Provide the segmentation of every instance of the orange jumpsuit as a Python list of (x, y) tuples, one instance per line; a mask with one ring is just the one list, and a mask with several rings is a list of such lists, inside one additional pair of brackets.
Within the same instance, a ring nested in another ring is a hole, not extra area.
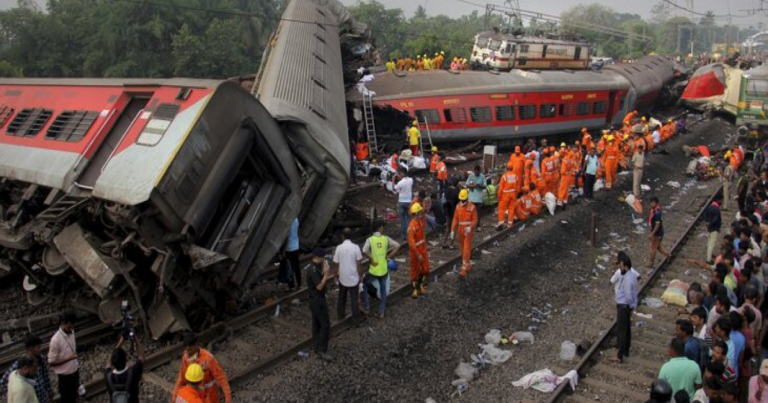
[(437, 164), (436, 168), (437, 176), (438, 181), (447, 181), (448, 177), (448, 170), (446, 165), (445, 162), (441, 161)]
[(203, 390), (201, 392), (204, 396), (204, 403), (219, 403), (219, 388), (223, 391), (226, 403), (232, 403), (231, 390), (225, 373), (221, 366), (211, 353), (200, 347), (198, 355), (197, 361), (191, 361), (187, 355), (186, 350), (182, 356), (180, 369), (173, 391), (173, 396), (172, 401), (176, 401), (182, 387), (186, 385), (185, 375), (188, 365), (194, 363), (198, 363), (203, 369), (204, 373), (204, 377), (201, 384)]
[(605, 175), (605, 150), (607, 142), (603, 136), (597, 144), (596, 153), (599, 157), (599, 164), (597, 173), (596, 178), (603, 178)]
[(171, 403), (205, 403), (205, 397), (204, 392), (190, 385), (187, 385), (180, 389), (176, 398)]
[(459, 203), (455, 211), (452, 226), (452, 231), (457, 233), (458, 239), (462, 254), (462, 262), (461, 276), (466, 275), (466, 271), (472, 270), (470, 261), (473, 237), (476, 227), (478, 221), (478, 217), (476, 207), (471, 203)]
[(533, 160), (531, 159), (526, 159), (524, 165), (524, 186), (529, 187), (530, 187), (532, 171), (536, 170), (533, 165)]
[(634, 111), (629, 113), (624, 117), (623, 121), (624, 125), (631, 125), (634, 117), (639, 113), (636, 111)]
[(423, 221), (414, 217), (409, 224), (408, 235), (410, 270), (410, 281), (413, 283), (418, 281), (420, 276), (428, 276), (430, 272), (429, 259)]
[(647, 147), (646, 152), (650, 152), (653, 150), (655, 143), (654, 145), (654, 140), (652, 134), (653, 133), (647, 133), (644, 137), (645, 142)]
[(617, 176), (618, 160), (620, 156), (618, 145), (609, 143), (606, 147), (605, 154), (605, 164), (606, 186), (607, 189), (611, 189), (615, 185), (617, 181)]
[(547, 192), (554, 192), (556, 188), (557, 184), (557, 179), (555, 175), (555, 171), (554, 156), (550, 156), (542, 160), (542, 175), (546, 185), (540, 190), (543, 195), (546, 195)]
[(399, 71), (405, 70), (405, 65), (406, 67), (405, 60), (401, 59), (398, 59), (397, 64), (397, 70), (401, 70)]
[(570, 154), (566, 154), (565, 156), (561, 158), (560, 177), (558, 192), (557, 197), (557, 205), (562, 206), (568, 203), (568, 194), (572, 179), (573, 175), (571, 160)]
[(738, 167), (742, 164), (744, 160), (744, 156), (743, 152), (739, 146), (735, 147), (732, 154), (736, 157), (737, 163), (738, 164), (736, 168), (734, 168), (734, 170), (738, 169)]
[(520, 190), (520, 183), (518, 176), (511, 170), (509, 170), (499, 178), (499, 184), (497, 188), (497, 193), (499, 202), (498, 213), (498, 225), (504, 224), (505, 220), (505, 216), (508, 216), (510, 224), (514, 222), (514, 208), (518, 194)]
[(539, 171), (539, 170), (534, 167), (531, 170), (530, 175), (529, 188), (532, 183), (538, 190), (543, 182), (542, 175)]
[(530, 211), (532, 215), (537, 215), (539, 214), (544, 203), (542, 199), (542, 197), (537, 188), (530, 193), (532, 201), (532, 206), (531, 211)]
[(429, 168), (430, 168), (430, 173), (436, 173), (439, 155), (436, 153), (432, 155)]
[(571, 183), (570, 185), (574, 187), (581, 187), (577, 180), (578, 174), (581, 167), (581, 163), (583, 160), (583, 155), (579, 148), (578, 150), (573, 151), (570, 159), (572, 174)]
[(593, 144), (591, 135), (587, 132), (583, 132), (582, 143), (586, 150), (592, 149), (591, 148)]
[(533, 201), (530, 192), (521, 196), (517, 201), (515, 208), (515, 213), (516, 217), (519, 221), (523, 221), (529, 218), (533, 205)]
[(523, 178), (526, 159), (525, 155), (518, 153), (513, 153), (510, 157), (508, 161), (507, 166), (512, 166), (512, 170), (518, 175), (518, 178)]

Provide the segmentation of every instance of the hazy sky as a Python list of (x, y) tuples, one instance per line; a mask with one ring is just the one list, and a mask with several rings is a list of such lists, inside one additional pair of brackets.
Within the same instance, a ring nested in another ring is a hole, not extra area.
[[(660, 0), (519, 0), (521, 9), (558, 15), (563, 11), (572, 6), (583, 3), (600, 3), (611, 7), (618, 11), (634, 13), (639, 14), (645, 18), (650, 18), (650, 8)], [(762, 1), (766, 11), (746, 18), (733, 18), (732, 23), (745, 26), (754, 25), (761, 21), (768, 25), (768, 0), (671, 0), (685, 7), (689, 2), (693, 2), (695, 11), (701, 12), (712, 10), (717, 14), (744, 14), (743, 9), (757, 9)], [(475, 7), (456, 0), (378, 0), (389, 7), (397, 7), (403, 9), (407, 16), (411, 16), (419, 5), (425, 6), (429, 15), (445, 14), (454, 17), (470, 13), (476, 9), (484, 13), (484, 8)], [(0, 0), (0, 9), (5, 9), (16, 5), (17, 0)], [(470, 3), (486, 4), (486, 2), (503, 5), (505, 0), (469, 0)], [(358, 0), (341, 0), (343, 4), (350, 5), (355, 4)], [(35, 0), (44, 5), (46, 0)], [(718, 23), (723, 24), (725, 19), (718, 19)], [(686, 13), (680, 9), (679, 13)]]

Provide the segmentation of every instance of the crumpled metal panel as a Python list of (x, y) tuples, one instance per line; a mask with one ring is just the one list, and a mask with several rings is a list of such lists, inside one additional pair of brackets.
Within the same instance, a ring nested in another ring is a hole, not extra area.
[(75, 223), (66, 228), (54, 238), (54, 243), (69, 264), (86, 283), (102, 298), (108, 295), (111, 291), (110, 287), (118, 273), (131, 270), (134, 264), (130, 262), (119, 262), (115, 259), (104, 255), (97, 251), (89, 241), (86, 233), (79, 224)]

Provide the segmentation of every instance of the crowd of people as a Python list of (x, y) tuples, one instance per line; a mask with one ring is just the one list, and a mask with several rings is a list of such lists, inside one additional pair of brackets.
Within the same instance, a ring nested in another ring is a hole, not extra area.
[(414, 57), (410, 56), (401, 57), (396, 59), (390, 59), (386, 64), (387, 72), (393, 73), (397, 71), (416, 71), (439, 70), (447, 69), (454, 70), (469, 70), (470, 66), (466, 58), (454, 57), (450, 64), (445, 64), (445, 51), (435, 52), (433, 58), (428, 54), (418, 55)]
[[(669, 359), (662, 367), (651, 387), (650, 403), (674, 402), (719, 403), (768, 403), (768, 337), (766, 290), (765, 272), (768, 268), (768, 200), (768, 166), (764, 166), (765, 156), (764, 148), (755, 149), (750, 162), (742, 164), (747, 153), (741, 145), (713, 153), (700, 147), (686, 147), (686, 153), (695, 158), (712, 158), (720, 172), (729, 171), (722, 179), (726, 191), (733, 180), (737, 181), (737, 194), (717, 195), (702, 215), (709, 233), (705, 255), (700, 259), (686, 259), (686, 264), (708, 270), (709, 282), (702, 284), (695, 282), (688, 285), (687, 306), (679, 310), (674, 335), (667, 347)], [(638, 306), (637, 285), (640, 276), (626, 253), (620, 252), (617, 258), (617, 270), (612, 279), (617, 307), (617, 354), (613, 361), (622, 362), (629, 356), (631, 341), (631, 314)], [(736, 201), (737, 211), (733, 223), (723, 223), (722, 210), (726, 210), (729, 201)], [(653, 227), (663, 230), (661, 219)]]
[[(50, 340), (47, 354), (43, 354), (43, 341), (37, 336), (29, 333), (24, 339), (25, 353), (8, 367), (0, 381), (0, 392), (7, 390), (7, 403), (53, 403), (57, 396), (60, 403), (76, 403), (82, 401), (87, 393), (80, 376), (81, 364), (75, 334), (77, 315), (69, 310), (61, 314), (59, 327)], [(196, 336), (190, 332), (183, 334), (184, 350), (182, 354), (181, 367), (170, 399), (171, 403), (219, 403), (221, 392), (226, 403), (232, 402), (231, 392), (225, 372), (211, 353), (199, 346)], [(138, 403), (140, 399), (140, 389), (146, 356), (141, 339), (133, 330), (126, 332), (124, 328), (102, 371), (110, 403)], [(55, 395), (50, 376), (51, 370), (56, 376), (58, 396)], [(128, 361), (132, 355), (133, 362)]]

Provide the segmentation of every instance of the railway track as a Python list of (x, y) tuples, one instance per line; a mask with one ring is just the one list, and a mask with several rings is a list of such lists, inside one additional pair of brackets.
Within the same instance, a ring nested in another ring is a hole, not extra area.
[[(561, 384), (549, 398), (547, 403), (582, 403), (598, 401), (644, 401), (648, 399), (651, 382), (657, 378), (661, 366), (668, 360), (667, 347), (674, 334), (675, 324), (679, 307), (667, 305), (658, 309), (651, 308), (642, 303), (644, 297), (660, 298), (668, 283), (675, 278), (688, 283), (697, 282), (707, 284), (709, 276), (706, 271), (686, 264), (685, 259), (690, 258), (701, 260), (706, 251), (706, 241), (697, 235), (706, 231), (706, 224), (702, 219), (704, 210), (710, 203), (712, 199), (722, 188), (718, 187), (714, 194), (704, 202), (694, 220), (690, 222), (671, 226), (665, 225), (665, 235), (677, 240), (670, 250), (672, 256), (658, 264), (649, 275), (642, 273), (644, 279), (639, 290), (639, 305), (636, 311), (643, 314), (650, 314), (653, 318), (632, 317), (632, 334), (631, 355), (621, 364), (610, 363), (610, 359), (615, 356), (615, 338), (613, 333), (616, 327), (615, 312), (608, 309), (610, 317), (595, 317), (596, 324), (611, 323), (600, 332), (601, 336), (581, 358), (574, 368), (579, 374), (579, 385), (573, 393), (566, 382)], [(723, 223), (731, 222), (735, 214), (731, 211), (723, 213)]]

